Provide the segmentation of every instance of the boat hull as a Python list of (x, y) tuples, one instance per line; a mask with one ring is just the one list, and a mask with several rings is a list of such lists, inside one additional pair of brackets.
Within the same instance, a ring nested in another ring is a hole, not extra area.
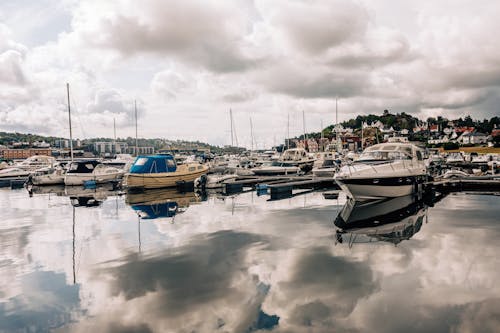
[(335, 174), (337, 170), (336, 168), (313, 168), (312, 171), (313, 175), (317, 177), (334, 177)]
[(83, 185), (87, 181), (93, 181), (97, 184), (107, 183), (109, 182), (116, 181), (120, 180), (123, 176), (122, 172), (118, 173), (108, 174), (95, 175), (91, 174), (80, 174), (76, 173), (70, 174), (66, 174), (64, 180), (64, 184), (70, 186), (76, 186)]
[(375, 178), (371, 179), (366, 178), (358, 179), (335, 179), (337, 183), (348, 196), (358, 201), (375, 200), (379, 199), (400, 197), (410, 195), (415, 193), (418, 191), (425, 179), (425, 175), (420, 175), (416, 176), (397, 177)]
[(128, 188), (140, 188), (147, 189), (162, 188), (175, 187), (177, 183), (182, 181), (189, 182), (193, 181), (202, 175), (207, 173), (208, 168), (204, 167), (202, 170), (198, 170), (195, 172), (186, 173), (188, 172), (177, 172), (155, 173), (147, 173), (143, 174), (129, 173), (125, 175), (124, 186)]

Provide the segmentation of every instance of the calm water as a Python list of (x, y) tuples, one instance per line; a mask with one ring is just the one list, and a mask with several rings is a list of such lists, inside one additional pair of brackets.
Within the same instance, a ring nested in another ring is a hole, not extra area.
[[(283, 332), (494, 332), (500, 329), (500, 196), (460, 194), (447, 196), (432, 207), (400, 201), (368, 207), (351, 207), (342, 195), (338, 200), (325, 200), (320, 192), (278, 201), (267, 201), (268, 197), (247, 193), (225, 198), (214, 196), (205, 198), (162, 191), (126, 197), (109, 192), (83, 193), (34, 193), (32, 197), (24, 190), (0, 190), (0, 332), (249, 332), (263, 330)], [(347, 222), (353, 229), (343, 230), (333, 224)]]

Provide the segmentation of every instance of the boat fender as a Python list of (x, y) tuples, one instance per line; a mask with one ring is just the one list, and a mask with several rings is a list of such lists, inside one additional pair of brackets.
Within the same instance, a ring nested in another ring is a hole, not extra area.
[(195, 187), (200, 188), (205, 188), (207, 181), (207, 176), (204, 174), (197, 178), (194, 182)]

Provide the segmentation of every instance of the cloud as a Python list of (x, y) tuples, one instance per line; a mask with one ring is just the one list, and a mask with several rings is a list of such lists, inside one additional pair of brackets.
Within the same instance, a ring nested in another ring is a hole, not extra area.
[(152, 331), (164, 331), (173, 327), (182, 332), (198, 331), (202, 332), (223, 331), (246, 331), (249, 327), (265, 325), (272, 317), (263, 313), (261, 306), (269, 288), (259, 282), (256, 276), (248, 274), (246, 265), (248, 253), (252, 247), (264, 245), (268, 243), (265, 237), (243, 232), (219, 231), (214, 233), (195, 237), (186, 245), (177, 247), (170, 253), (146, 257), (134, 255), (123, 258), (123, 262), (109, 263), (109, 268), (97, 270), (95, 276), (101, 281), (109, 281), (109, 302), (122, 305), (101, 308), (94, 317), (82, 320), (71, 328), (72, 331), (87, 331), (93, 328), (127, 326), (132, 323), (136, 326)]
[(296, 50), (310, 54), (315, 54), (323, 52), (332, 47), (338, 46), (357, 38), (365, 32), (369, 19), (368, 14), (364, 8), (353, 1), (340, 0), (328, 1), (330, 2), (318, 1), (278, 1), (272, 2), (262, 1), (258, 1), (257, 4), (261, 14), (285, 39), (291, 43)]
[[(109, 127), (115, 117), (120, 131), (132, 134), (130, 100), (140, 99), (141, 135), (150, 137), (167, 136), (173, 139), (199, 139), (217, 144), (228, 144), (227, 124), (221, 121), (221, 114), (230, 108), (246, 119), (251, 116), (266, 148), (274, 142), (275, 124), (284, 122), (289, 111), (304, 110), (309, 128), (318, 130), (322, 119), (333, 119), (335, 98), (339, 98), (340, 122), (358, 114), (376, 113), (385, 109), (425, 116), (440, 114), (450, 118), (468, 115), (481, 118), (497, 115), (500, 96), (500, 46), (495, 41), (500, 24), (494, 15), (498, 10), (498, 3), (492, 2), (479, 6), (471, 0), (459, 0), (455, 6), (426, 0), (402, 6), (395, 6), (388, 1), (377, 2), (341, 0), (321, 1), (200, 1), (147, 0), (140, 3), (130, 0), (107, 2), (92, 0), (61, 3), (46, 0), (41, 4), (27, 4), (26, 12), (18, 5), (1, 6), (0, 13), (12, 12), (16, 19), (7, 19), (0, 26), (0, 116), (2, 129), (34, 131), (44, 134), (56, 134), (65, 126), (61, 116), (65, 105), (64, 84), (70, 82), (77, 111), (87, 129), (76, 133), (80, 136), (110, 136)], [(29, 19), (41, 6), (44, 12), (23, 26), (16, 22)], [(166, 133), (161, 123), (165, 118), (177, 125)], [(286, 130), (281, 130), (275, 142), (282, 143)], [(295, 136), (303, 130), (297, 126), (290, 131)], [(240, 140), (250, 146), (250, 138)]]
[(75, 29), (84, 42), (93, 47), (111, 49), (127, 56), (144, 53), (149, 53), (161, 56), (172, 56), (217, 72), (225, 72), (242, 71), (254, 65), (257, 60), (243, 53), (244, 44), (242, 36), (246, 35), (249, 29), (247, 13), (238, 8), (238, 2), (213, 2), (209, 4), (203, 1), (193, 0), (180, 2), (176, 1), (162, 1), (150, 0), (143, 4), (139, 4), (133, 1), (121, 1), (105, 5), (102, 11), (95, 12), (96, 2), (89, 2), (82, 5), (77, 12), (74, 21)]

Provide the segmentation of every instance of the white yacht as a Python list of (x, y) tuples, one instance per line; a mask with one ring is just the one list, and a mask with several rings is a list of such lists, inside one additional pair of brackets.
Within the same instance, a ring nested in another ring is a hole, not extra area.
[(51, 156), (40, 155), (36, 155), (30, 157), (23, 161), (15, 165), (14, 166), (24, 170), (33, 171), (39, 169), (53, 166), (56, 162), (55, 158)]
[(266, 161), (260, 166), (252, 169), (254, 175), (286, 175), (297, 174), (301, 172), (301, 167), (293, 165), (287, 163), (283, 163), (278, 161)]
[(277, 162), (281, 163), (284, 166), (298, 166), (302, 170), (307, 172), (311, 170), (313, 166), (315, 159), (308, 154), (305, 149), (301, 148), (292, 148), (286, 150), (281, 157)]
[(129, 154), (116, 154), (115, 158), (111, 159), (104, 159), (102, 163), (108, 166), (111, 166), (128, 171), (136, 158), (133, 157)]
[(83, 185), (87, 181), (95, 181), (95, 183), (105, 183), (119, 180), (124, 176), (125, 172), (124, 170), (102, 164), (101, 162), (93, 160), (87, 161), (75, 161), (71, 163), (65, 175), (64, 181), (65, 185)]
[(35, 170), (43, 168), (52, 167), (56, 161), (54, 157), (41, 155), (37, 155), (28, 158), (21, 162), (16, 164), (0, 170), (0, 179), (15, 179), (26, 178)]
[(404, 196), (412, 194), (427, 178), (427, 172), (423, 158), (423, 154), (422, 150), (413, 144), (405, 143), (383, 143), (366, 148), (357, 160), (351, 164), (341, 168), (334, 178), (341, 188), (350, 197), (360, 201)]
[(457, 164), (464, 163), (465, 161), (464, 156), (460, 153), (452, 153), (448, 155), (446, 159), (446, 164)]
[(25, 179), (30, 175), (31, 171), (22, 169), (18, 167), (8, 167), (10, 168), (1, 169), (0, 172), (0, 179), (8, 179), (25, 178)]
[(62, 164), (57, 164), (50, 167), (38, 169), (30, 174), (27, 181), (29, 184), (37, 186), (44, 185), (60, 185), (64, 184), (64, 181), (66, 170)]
[(313, 168), (312, 171), (313, 175), (317, 177), (334, 177), (335, 173), (339, 170), (339, 164), (336, 162), (340, 160), (336, 158), (324, 158), (321, 165)]

